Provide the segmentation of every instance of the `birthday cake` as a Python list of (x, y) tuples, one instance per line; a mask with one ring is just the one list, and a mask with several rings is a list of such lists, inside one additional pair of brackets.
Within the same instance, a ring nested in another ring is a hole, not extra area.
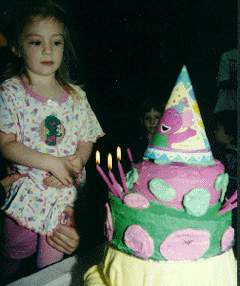
[(234, 230), (231, 225), (231, 211), (236, 205), (236, 193), (228, 200), (224, 200), (228, 184), (228, 174), (224, 172), (224, 166), (213, 158), (195, 96), (187, 70), (184, 66), (179, 76), (155, 133), (144, 154), (143, 162), (132, 165), (132, 170), (126, 174), (126, 185), (114, 184), (115, 190), (110, 194), (109, 202), (106, 206), (106, 234), (109, 241), (105, 257), (101, 264), (90, 269), (85, 275), (85, 285), (90, 286), (97, 285), (158, 286), (192, 285), (194, 279), (195, 285), (236, 285), (236, 264), (231, 250), (234, 239)]

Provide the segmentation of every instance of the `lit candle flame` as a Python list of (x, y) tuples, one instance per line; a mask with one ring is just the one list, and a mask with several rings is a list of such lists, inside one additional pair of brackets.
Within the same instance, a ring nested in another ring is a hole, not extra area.
[(109, 152), (107, 160), (108, 162), (108, 169), (111, 170), (112, 170), (112, 156)]
[(121, 160), (121, 149), (118, 145), (117, 150), (117, 160)]
[(99, 165), (100, 163), (100, 153), (97, 149), (96, 154), (96, 164)]

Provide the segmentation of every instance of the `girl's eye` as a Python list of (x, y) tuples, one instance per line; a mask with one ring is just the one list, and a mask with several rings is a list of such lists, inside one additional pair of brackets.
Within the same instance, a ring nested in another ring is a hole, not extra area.
[(62, 41), (54, 41), (54, 45), (56, 46), (60, 46), (64, 44), (63, 43)]
[(38, 46), (41, 45), (41, 41), (32, 41), (31, 40), (30, 45), (34, 46)]

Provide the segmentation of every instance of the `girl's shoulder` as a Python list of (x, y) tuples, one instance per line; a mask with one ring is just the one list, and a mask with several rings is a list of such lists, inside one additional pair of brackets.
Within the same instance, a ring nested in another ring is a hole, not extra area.
[(70, 93), (70, 94), (73, 98), (74, 101), (80, 103), (84, 102), (87, 98), (86, 96), (86, 92), (78, 85), (74, 84), (70, 83), (72, 84), (69, 84), (71, 88)]
[(22, 84), (20, 78), (15, 76), (15, 77), (10, 78), (2, 82), (0, 86), (0, 90), (1, 94), (6, 95), (4, 94), (9, 95), (16, 96), (16, 94), (24, 92), (24, 89)]

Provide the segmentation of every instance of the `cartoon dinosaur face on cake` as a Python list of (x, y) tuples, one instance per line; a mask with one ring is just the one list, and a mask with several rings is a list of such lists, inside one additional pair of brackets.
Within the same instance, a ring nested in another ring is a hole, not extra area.
[[(173, 143), (177, 142), (181, 142), (191, 137), (196, 135), (196, 131), (190, 128), (192, 127), (188, 126), (184, 126), (183, 118), (184, 114), (180, 114), (176, 109), (172, 108), (167, 108), (169, 109), (166, 109), (162, 118), (160, 121), (159, 127), (157, 129), (158, 133), (155, 134), (152, 140), (153, 143), (161, 146), (161, 148), (171, 148)], [(191, 119), (190, 122), (191, 124)], [(183, 129), (182, 131), (180, 130)]]
[(180, 114), (173, 108), (170, 108), (166, 109), (162, 118), (160, 121), (159, 128), (158, 126), (157, 130), (161, 135), (167, 134), (169, 135), (174, 133), (180, 128), (182, 124), (182, 120)]

